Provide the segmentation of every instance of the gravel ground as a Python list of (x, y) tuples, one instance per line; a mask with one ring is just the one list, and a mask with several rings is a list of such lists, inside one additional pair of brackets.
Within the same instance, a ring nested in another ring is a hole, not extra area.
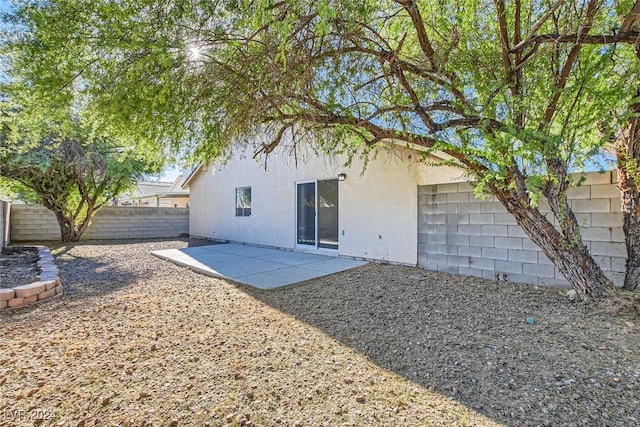
[(27, 250), (19, 252), (5, 253), (7, 252), (0, 252), (0, 288), (10, 288), (23, 285), (28, 284), (35, 280), (35, 277), (38, 272), (37, 264), (38, 258), (37, 249)]
[(560, 291), (429, 272), (416, 268), (371, 264), (357, 269), (268, 292), (204, 276), (153, 257), (148, 251), (202, 244), (187, 240), (90, 242), (53, 249), (65, 286), (64, 297), (0, 315), (0, 426), (41, 425), (81, 426), (204, 425), (284, 426), (547, 425), (640, 425), (640, 331), (636, 296), (628, 295), (606, 308), (580, 307), (567, 302)]

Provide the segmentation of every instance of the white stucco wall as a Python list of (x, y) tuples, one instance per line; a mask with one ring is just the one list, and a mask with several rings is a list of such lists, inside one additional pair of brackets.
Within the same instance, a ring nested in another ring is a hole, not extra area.
[(468, 181), (464, 176), (464, 170), (450, 166), (443, 166), (421, 163), (417, 165), (417, 179), (418, 185), (430, 185), (463, 182)]
[[(307, 181), (337, 178), (339, 173), (347, 173), (347, 180), (339, 183), (339, 254), (349, 256), (411, 264), (417, 264), (417, 189), (415, 153), (410, 150), (396, 149), (393, 153), (382, 151), (372, 158), (363, 173), (363, 160), (355, 159), (350, 167), (343, 167), (346, 158), (331, 159), (308, 154), (306, 162), (300, 159), (296, 169), (294, 158), (285, 154), (270, 155), (267, 170), (250, 156), (239, 158), (223, 166), (211, 164), (191, 182), (190, 229), (191, 235), (292, 249), (296, 249), (296, 183)], [(248, 217), (235, 217), (235, 187), (252, 187), (252, 215)]]

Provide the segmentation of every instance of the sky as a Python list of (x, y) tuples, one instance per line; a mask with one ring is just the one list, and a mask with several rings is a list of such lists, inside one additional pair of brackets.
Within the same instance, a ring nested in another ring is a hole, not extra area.
[[(163, 171), (163, 173), (157, 176), (151, 177), (151, 179), (155, 179), (163, 181), (168, 181), (173, 182), (183, 171), (178, 167), (169, 167)], [(0, 0), (0, 12), (8, 12), (11, 8), (11, 3), (6, 0)]]
[(172, 167), (165, 169), (162, 174), (158, 177), (160, 181), (174, 182), (178, 175), (182, 173), (181, 169), (177, 167)]

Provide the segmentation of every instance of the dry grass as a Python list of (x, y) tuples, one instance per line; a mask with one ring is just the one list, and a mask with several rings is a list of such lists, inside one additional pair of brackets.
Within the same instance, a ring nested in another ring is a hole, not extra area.
[(262, 291), (196, 274), (150, 256), (149, 250), (186, 246), (190, 241), (93, 242), (53, 249), (65, 283), (65, 297), (47, 303), (0, 315), (0, 426), (34, 425), (32, 418), (41, 415), (41, 425), (222, 425), (353, 426), (476, 425), (632, 425), (640, 423), (640, 329), (631, 317), (617, 317), (568, 304), (556, 291), (516, 285), (498, 285), (486, 281), (388, 265), (373, 265), (274, 291)]

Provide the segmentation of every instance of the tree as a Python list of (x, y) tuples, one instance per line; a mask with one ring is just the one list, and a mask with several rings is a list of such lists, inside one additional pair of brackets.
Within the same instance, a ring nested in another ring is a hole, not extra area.
[[(620, 24), (604, 0), (573, 1), (415, 1), (411, 0), (348, 2), (341, 0), (302, 1), (204, 2), (181, 0), (153, 3), (74, 0), (52, 3), (28, 2), (11, 17), (23, 32), (10, 46), (17, 55), (13, 65), (28, 74), (38, 89), (60, 92), (61, 88), (78, 90), (95, 109), (124, 127), (133, 127), (158, 141), (190, 141), (196, 155), (205, 158), (216, 155), (243, 136), (264, 134), (265, 126), (275, 137), (260, 148), (266, 155), (285, 138), (301, 141), (312, 132), (326, 151), (366, 152), (392, 140), (427, 152), (437, 150), (451, 157), (447, 163), (463, 169), (474, 181), (477, 193), (492, 192), (513, 216), (526, 233), (548, 256), (586, 302), (610, 295), (612, 284), (590, 255), (580, 235), (580, 227), (567, 198), (567, 190), (576, 183), (569, 172), (597, 154), (604, 143), (598, 123), (617, 109), (637, 78), (637, 65), (627, 60), (634, 38), (629, 34), (614, 34), (608, 39), (592, 40), (592, 33), (604, 34)], [(540, 212), (537, 205), (544, 197), (553, 211), (549, 219)], [(626, 16), (632, 5), (627, 1), (620, 4), (621, 15)], [(539, 36), (557, 34), (552, 44)], [(86, 84), (79, 88), (71, 84), (80, 77)]]
[[(618, 131), (614, 139), (613, 146), (617, 161), (618, 179), (622, 197), (623, 227), (627, 252), (627, 259), (625, 279), (623, 287), (628, 290), (635, 290), (640, 282), (640, 152), (640, 85), (634, 95), (634, 99), (626, 110), (626, 116), (623, 120), (623, 126)], [(640, 46), (638, 46), (638, 58), (640, 62)]]
[[(627, 259), (624, 288), (628, 290), (635, 290), (640, 282), (640, 143), (640, 84), (637, 80), (633, 83), (637, 86), (630, 92), (631, 98), (624, 109), (623, 124), (613, 139), (613, 146), (617, 160), (619, 186), (621, 191), (624, 220), (623, 226), (627, 253)], [(640, 45), (638, 32), (640, 28), (640, 1), (636, 1), (631, 11), (624, 20), (620, 30), (621, 33), (631, 33), (635, 30), (636, 37), (635, 52), (636, 61), (640, 64)]]
[(63, 137), (50, 136), (40, 140), (37, 145), (24, 149), (12, 144), (5, 138), (0, 143), (0, 183), (8, 187), (27, 193), (54, 213), (60, 228), (62, 242), (78, 241), (89, 225), (95, 212), (125, 190), (130, 188), (136, 180), (142, 177), (143, 173), (154, 171), (155, 167), (143, 161), (131, 151), (117, 147), (111, 142), (102, 138), (90, 140), (73, 137)]
[[(636, 71), (628, 92), (621, 94), (620, 106), (613, 115), (602, 119), (603, 139), (609, 141), (609, 149), (615, 156), (617, 162), (618, 183), (621, 193), (623, 220), (623, 227), (627, 252), (626, 272), (623, 287), (628, 290), (635, 290), (640, 280), (640, 190), (638, 186), (640, 179), (640, 89), (638, 85), (638, 77)], [(590, 43), (604, 45), (615, 43), (625, 43), (635, 46), (635, 53), (627, 50), (627, 56), (635, 57), (640, 62), (640, 1), (618, 3), (615, 11), (619, 17), (620, 27), (611, 29), (616, 34), (598, 34), (582, 39), (581, 43)], [(555, 34), (540, 34), (514, 47), (514, 51), (523, 49), (527, 44), (554, 43), (576, 43), (577, 34)], [(634, 60), (626, 57), (626, 64)], [(613, 79), (620, 79), (619, 75), (614, 74)]]

